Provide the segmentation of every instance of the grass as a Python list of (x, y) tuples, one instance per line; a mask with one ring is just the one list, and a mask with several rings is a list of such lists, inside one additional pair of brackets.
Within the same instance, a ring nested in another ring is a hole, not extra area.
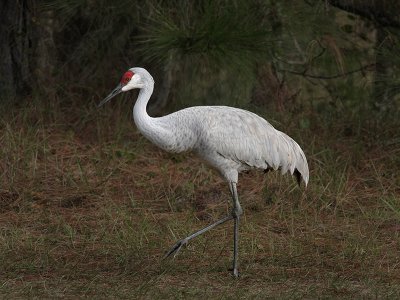
[(55, 110), (33, 104), (10, 112), (0, 122), (0, 257), (0, 298), (72, 298), (81, 297), (161, 299), (168, 298), (286, 298), (400, 298), (399, 270), (400, 232), (400, 161), (400, 147), (395, 138), (398, 130), (397, 120), (383, 124), (342, 118), (325, 127), (317, 117), (308, 116), (310, 128), (298, 131), (296, 123), (277, 113), (273, 117), (290, 126), (278, 126), (299, 141), (308, 156), (311, 173), (309, 187), (299, 189), (291, 177), (273, 173), (251, 172), (240, 177), (239, 192), (244, 212), (240, 235), (240, 280), (234, 280), (229, 273), (232, 253), (232, 224), (224, 225), (194, 240), (173, 260), (162, 260), (162, 256), (174, 242), (229, 212), (230, 200), (227, 186), (217, 174), (192, 155), (172, 155), (155, 148), (138, 133), (124, 107), (115, 104), (101, 110), (82, 106), (65, 111), (57, 106)]

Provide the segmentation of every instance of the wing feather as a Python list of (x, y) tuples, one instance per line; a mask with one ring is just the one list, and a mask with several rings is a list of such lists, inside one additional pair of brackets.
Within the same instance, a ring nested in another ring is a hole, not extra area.
[(284, 133), (277, 130), (269, 123), (264, 119), (253, 113), (244, 110), (228, 107), (208, 107), (208, 111), (201, 112), (202, 118), (201, 124), (203, 134), (202, 136), (204, 144), (205, 142), (222, 156), (249, 167), (265, 169), (272, 168), (276, 170), (280, 168), (283, 175), (289, 170), (292, 175), (297, 169), (303, 180), (307, 185), (309, 177), (309, 173), (307, 161), (303, 151), (300, 147), (294, 140)]

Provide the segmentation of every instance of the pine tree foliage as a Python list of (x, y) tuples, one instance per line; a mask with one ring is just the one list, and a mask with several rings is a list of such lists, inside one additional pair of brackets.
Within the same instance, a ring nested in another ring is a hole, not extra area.
[[(186, 106), (200, 104), (224, 104), (245, 106), (254, 98), (254, 91), (261, 88), (274, 89), (276, 94), (264, 95), (262, 101), (272, 103), (277, 96), (286, 108), (299, 96), (304, 104), (309, 99), (320, 99), (312, 103), (323, 110), (363, 107), (365, 103), (383, 100), (396, 108), (399, 91), (397, 77), (398, 36), (393, 28), (388, 31), (383, 30), (385, 42), (377, 45), (377, 26), (373, 20), (335, 8), (326, 1), (310, 0), (306, 1), (244, 0), (203, 0), (199, 1), (167, 0), (123, 0), (112, 3), (108, 1), (73, 0), (69, 1), (49, 0), (43, 3), (40, 9), (55, 11), (58, 19), (56, 40), (59, 62), (58, 75), (62, 80), (74, 85), (83, 93), (90, 87), (104, 86), (109, 88), (111, 81), (119, 76), (129, 66), (140, 65), (153, 70), (158, 84), (167, 83), (165, 96), (176, 106)], [(359, 98), (371, 98), (371, 101), (358, 101)], [(271, 85), (276, 80), (276, 86)]]

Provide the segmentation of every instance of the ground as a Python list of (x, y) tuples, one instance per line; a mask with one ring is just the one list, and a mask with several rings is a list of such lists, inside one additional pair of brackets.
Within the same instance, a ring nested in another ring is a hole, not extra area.
[(73, 298), (80, 297), (170, 299), (183, 298), (281, 298), (285, 299), (346, 298), (400, 298), (400, 196), (400, 151), (397, 125), (381, 126), (368, 122), (336, 122), (333, 126), (319, 127), (311, 120), (311, 128), (298, 128), (295, 122), (281, 121), (278, 128), (285, 131), (303, 146), (310, 164), (310, 182), (308, 187), (297, 186), (294, 178), (271, 172), (265, 174), (254, 171), (240, 176), (238, 190), (244, 212), (240, 226), (239, 266), (240, 278), (236, 280), (230, 274), (233, 238), (233, 223), (227, 223), (193, 240), (173, 259), (163, 260), (163, 256), (176, 241), (230, 212), (229, 187), (216, 173), (191, 154), (172, 155), (159, 150), (141, 137), (128, 116), (122, 116), (108, 108), (100, 111), (90, 108), (80, 110), (79, 119), (62, 112), (50, 113), (32, 105), (3, 118), (0, 127), (1, 154), (0, 169), (0, 298)]

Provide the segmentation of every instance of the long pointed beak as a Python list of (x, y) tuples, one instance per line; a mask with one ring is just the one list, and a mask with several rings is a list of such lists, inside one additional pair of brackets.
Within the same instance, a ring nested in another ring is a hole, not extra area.
[(122, 86), (120, 83), (111, 93), (98, 104), (98, 107), (102, 106), (104, 104), (117, 95), (122, 92)]

